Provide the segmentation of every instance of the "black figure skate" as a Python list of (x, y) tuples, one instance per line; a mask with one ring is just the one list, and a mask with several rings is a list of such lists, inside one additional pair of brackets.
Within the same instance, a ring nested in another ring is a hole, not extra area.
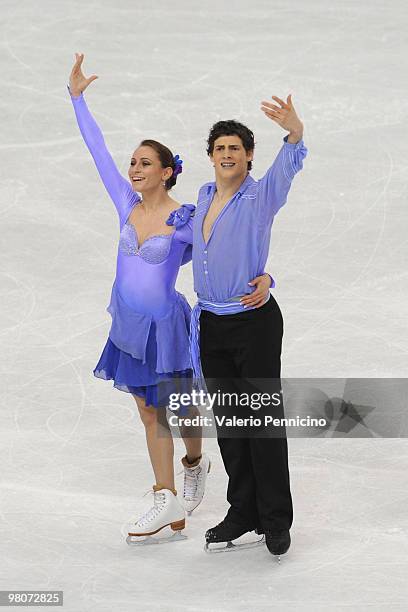
[[(262, 528), (257, 529), (253, 526), (249, 527), (238, 525), (225, 518), (221, 523), (210, 529), (205, 534), (205, 538), (206, 542), (204, 548), (206, 552), (210, 553), (229, 552), (241, 549), (257, 547), (264, 544), (265, 541)], [(257, 535), (262, 535), (262, 537), (257, 540), (250, 542), (245, 542), (236, 544), (232, 542), (245, 534), (254, 530)], [(216, 547), (217, 544), (225, 544), (225, 546)]]
[(290, 535), (288, 530), (277, 530), (265, 529), (265, 534), (266, 544), (268, 549), (270, 553), (276, 556), (279, 564), (280, 562), (280, 556), (286, 553), (290, 547), (291, 541)]

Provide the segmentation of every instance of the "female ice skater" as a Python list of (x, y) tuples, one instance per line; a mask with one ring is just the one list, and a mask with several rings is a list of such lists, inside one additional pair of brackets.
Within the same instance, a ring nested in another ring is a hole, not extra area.
[[(180, 265), (191, 261), (192, 223), (195, 207), (189, 204), (180, 206), (168, 193), (182, 169), (181, 160), (173, 156), (167, 147), (154, 140), (144, 140), (132, 155), (127, 180), (122, 177), (106, 147), (102, 134), (86, 105), (83, 92), (97, 76), (85, 77), (81, 71), (84, 54), (76, 54), (76, 60), (70, 76), (69, 90), (80, 130), (104, 184), (119, 214), (120, 232), (116, 276), (108, 309), (113, 319), (107, 342), (94, 372), (95, 376), (114, 381), (114, 387), (133, 395), (145, 428), (148, 449), (155, 477), (153, 507), (129, 528), (129, 542), (139, 538), (144, 542), (152, 542), (149, 536), (169, 525), (179, 535), (185, 524), (185, 509), (190, 514), (202, 500), (210, 464), (208, 457), (202, 453), (201, 428), (182, 427), (181, 433), (186, 449), (186, 455), (182, 460), (184, 468), (183, 508), (176, 495), (173, 463), (174, 445), (164, 412), (169, 392), (175, 389), (169, 383), (177, 385), (177, 391), (188, 389), (191, 381), (189, 342), (190, 307), (184, 297), (174, 289)], [(256, 288), (248, 298), (248, 304), (258, 308), (264, 303), (271, 281), (267, 273), (249, 281)]]
[(168, 195), (182, 169), (182, 160), (172, 154), (168, 148), (155, 140), (143, 140), (131, 156), (127, 181), (119, 172), (105, 144), (101, 131), (87, 108), (83, 92), (97, 76), (85, 77), (81, 70), (84, 54), (76, 54), (76, 60), (71, 73), (68, 87), (81, 133), (95, 163), (100, 176), (117, 210), (120, 228), (116, 274), (108, 310), (112, 318), (112, 324), (106, 344), (94, 372), (94, 376), (107, 380), (113, 380), (115, 388), (131, 394), (136, 402), (145, 429), (148, 450), (155, 478), (153, 507), (129, 528), (128, 541), (151, 542), (150, 536), (169, 525), (174, 533), (171, 539), (178, 538), (185, 525), (185, 509), (190, 513), (201, 502), (210, 465), (209, 458), (202, 453), (200, 431), (186, 428), (181, 432), (186, 449), (186, 455), (182, 460), (184, 467), (184, 506), (180, 503), (175, 489), (173, 460), (174, 448), (172, 436), (165, 417), (159, 419), (159, 414), (166, 410), (170, 382), (170, 390), (188, 387), (191, 376), (189, 349), (190, 308), (184, 296), (175, 290), (175, 282), (181, 264), (191, 261), (192, 222), (195, 206), (187, 204), (181, 205)]

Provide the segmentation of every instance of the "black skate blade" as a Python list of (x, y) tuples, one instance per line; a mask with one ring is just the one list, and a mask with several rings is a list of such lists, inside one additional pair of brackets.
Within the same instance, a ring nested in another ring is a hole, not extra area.
[(285, 553), (274, 555), (273, 553), (273, 558), (276, 563), (280, 566), (281, 565), (282, 557)]
[(256, 541), (246, 542), (239, 543), (239, 539), (233, 541), (214, 543), (210, 542), (206, 542), (204, 548), (205, 552), (209, 553), (209, 554), (225, 552), (231, 552), (245, 549), (256, 548), (265, 544), (265, 538), (263, 534), (262, 537)]

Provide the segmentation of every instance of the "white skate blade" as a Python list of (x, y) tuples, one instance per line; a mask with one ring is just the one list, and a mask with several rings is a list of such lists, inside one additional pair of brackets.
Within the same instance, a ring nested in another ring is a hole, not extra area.
[(133, 535), (129, 535), (126, 539), (126, 543), (130, 546), (144, 546), (156, 544), (170, 543), (173, 542), (187, 539), (187, 536), (180, 531), (175, 531), (168, 535), (163, 536), (153, 535), (139, 536)]
[(205, 552), (212, 554), (214, 553), (229, 552), (246, 549), (254, 548), (265, 545), (265, 539), (263, 534), (262, 537), (258, 540), (250, 542), (246, 542), (235, 544), (231, 541), (227, 542), (213, 543), (206, 543), (204, 547)]

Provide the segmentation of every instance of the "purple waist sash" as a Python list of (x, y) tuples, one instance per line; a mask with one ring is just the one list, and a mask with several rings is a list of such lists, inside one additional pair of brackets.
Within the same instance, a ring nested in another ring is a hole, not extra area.
[(222, 315), (235, 314), (240, 312), (254, 309), (254, 307), (249, 307), (245, 308), (235, 297), (230, 299), (234, 301), (222, 302), (212, 302), (199, 299), (193, 309), (191, 314), (190, 333), (190, 352), (194, 378), (196, 383), (200, 386), (204, 386), (204, 379), (201, 366), (200, 353), (200, 315), (202, 310), (206, 310), (217, 315)]

